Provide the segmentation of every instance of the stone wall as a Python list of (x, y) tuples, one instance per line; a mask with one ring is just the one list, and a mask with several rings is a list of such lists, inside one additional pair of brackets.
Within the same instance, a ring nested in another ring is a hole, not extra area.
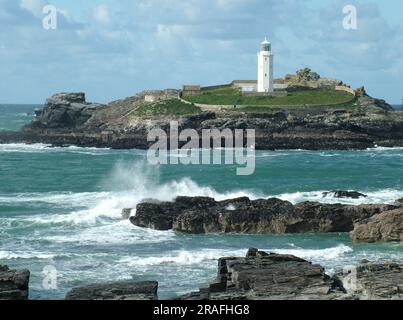
[(355, 96), (356, 95), (356, 91), (353, 89), (349, 87), (345, 86), (337, 86), (336, 85), (335, 90), (340, 91), (344, 91), (349, 93)]
[(172, 89), (167, 89), (165, 90), (152, 90), (144, 91), (140, 93), (140, 96), (142, 96), (145, 102), (153, 102), (163, 100), (176, 99), (178, 94), (178, 90)]
[(285, 91), (264, 92), (253, 92), (243, 91), (242, 94), (244, 96), (254, 96), (271, 97), (284, 97), (288, 95), (289, 94)]

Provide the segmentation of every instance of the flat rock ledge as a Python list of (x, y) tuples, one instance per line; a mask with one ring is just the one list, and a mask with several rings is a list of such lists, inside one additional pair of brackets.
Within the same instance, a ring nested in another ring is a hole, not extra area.
[(331, 276), (327, 275), (323, 267), (294, 256), (263, 252), (256, 249), (250, 249), (246, 257), (231, 257), (219, 259), (217, 281), (198, 291), (179, 297), (178, 300), (372, 300), (403, 300), (403, 275), (402, 271), (403, 265), (394, 264), (380, 265), (367, 265), (359, 267), (350, 273), (346, 272)]
[(27, 300), (29, 292), (29, 281), (30, 273), (28, 269), (15, 270), (11, 269), (7, 266), (0, 266), (0, 300)]
[(67, 300), (157, 300), (158, 298), (157, 294), (158, 286), (158, 282), (150, 281), (143, 282), (127, 281), (123, 281), (119, 282), (113, 282), (100, 284), (96, 284), (75, 288), (68, 292), (65, 298)]
[(203, 197), (178, 197), (172, 202), (166, 202), (148, 201), (137, 205), (135, 215), (130, 217), (130, 221), (136, 226), (161, 230), (168, 230), (172, 229), (179, 232), (198, 234), (209, 233), (230, 233), (263, 234), (308, 233), (352, 232), (355, 224), (381, 213), (397, 209), (397, 206), (384, 204), (361, 205), (326, 204), (315, 202), (305, 202), (296, 205), (276, 198), (252, 200), (246, 197), (222, 201), (217, 201), (211, 198)]

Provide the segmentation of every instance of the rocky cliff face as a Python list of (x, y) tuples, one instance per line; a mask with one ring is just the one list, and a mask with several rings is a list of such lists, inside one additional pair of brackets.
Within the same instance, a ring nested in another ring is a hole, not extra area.
[(154, 128), (161, 128), (169, 132), (169, 122), (174, 119), (178, 121), (180, 129), (193, 128), (200, 132), (204, 129), (256, 129), (256, 148), (273, 150), (278, 149), (309, 149), (313, 150), (340, 149), (364, 149), (376, 146), (403, 146), (403, 112), (393, 111), (389, 105), (381, 100), (371, 98), (364, 93), (358, 96), (353, 107), (337, 109), (325, 106), (297, 108), (293, 110), (282, 111), (280, 105), (277, 111), (253, 113), (254, 112), (229, 111), (203, 112), (199, 114), (160, 118), (156, 117), (144, 118), (136, 115), (134, 111), (145, 99), (140, 95), (106, 105), (86, 103), (84, 93), (61, 93), (53, 96), (46, 101), (43, 113), (19, 133), (5, 132), (0, 133), (0, 143), (17, 142), (39, 142), (57, 145), (71, 145), (118, 148), (147, 148), (151, 143), (147, 143), (147, 133)]
[(196, 234), (205, 233), (237, 233), (260, 234), (309, 233), (344, 232), (351, 232), (354, 228), (354, 224), (369, 218), (377, 214), (391, 210), (396, 209), (396, 206), (388, 205), (360, 205), (324, 204), (313, 202), (306, 202), (294, 206), (289, 202), (274, 198), (270, 199), (252, 200), (245, 198), (232, 199), (218, 202), (211, 198), (195, 197), (178, 197), (174, 202), (148, 203), (140, 203), (137, 207), (135, 216), (131, 217), (130, 221), (137, 226), (165, 230), (172, 229), (176, 231)]
[(80, 128), (90, 119), (95, 112), (105, 107), (99, 104), (88, 103), (86, 102), (84, 93), (59, 93), (61, 94), (56, 94), (46, 100), (42, 114), (34, 120), (31, 126), (33, 128), (47, 128), (52, 129), (75, 128)]

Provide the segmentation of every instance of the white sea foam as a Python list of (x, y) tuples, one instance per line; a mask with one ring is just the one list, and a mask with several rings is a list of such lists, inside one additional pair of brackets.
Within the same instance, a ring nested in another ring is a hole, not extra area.
[(24, 252), (20, 251), (12, 251), (14, 252), (9, 251), (5, 251), (1, 250), (0, 253), (0, 259), (12, 260), (13, 259), (41, 259), (39, 260), (53, 259), (55, 256), (55, 254), (39, 252), (33, 253)]
[(208, 249), (207, 249), (200, 249), (202, 250), (192, 251), (183, 250), (181, 251), (173, 251), (168, 254), (158, 256), (150, 257), (127, 256), (120, 259), (119, 263), (125, 264), (129, 266), (140, 266), (163, 265), (175, 264), (176, 265), (197, 265), (203, 263), (203, 262), (214, 261), (221, 257), (228, 256), (244, 256), (246, 252), (245, 249), (237, 250)]
[[(232, 250), (226, 249), (203, 249), (195, 251), (182, 250), (180, 251), (172, 251), (167, 254), (151, 257), (127, 256), (120, 259), (119, 263), (134, 267), (138, 266), (167, 265), (197, 265), (211, 261), (215, 261), (221, 257), (244, 257), (246, 253), (246, 249), (236, 249)], [(322, 249), (304, 249), (300, 248), (290, 249), (263, 249), (264, 251), (282, 254), (290, 254), (314, 262), (329, 260), (336, 260), (348, 253), (354, 251), (351, 247), (341, 244), (334, 247)]]
[(0, 144), (0, 152), (24, 152), (28, 153), (46, 151), (50, 149), (48, 148), (52, 146), (48, 144), (28, 144), (18, 143), (14, 143), (12, 144)]
[(399, 150), (403, 150), (403, 147), (380, 147), (376, 146), (375, 148), (367, 148), (366, 151), (384, 151)]
[(314, 201), (322, 203), (338, 203), (355, 205), (362, 204), (392, 204), (398, 199), (403, 197), (403, 190), (384, 189), (382, 190), (368, 192), (366, 191), (360, 191), (368, 196), (357, 199), (343, 198), (336, 198), (331, 193), (324, 197), (323, 193), (327, 191), (300, 192), (290, 193), (286, 193), (278, 195), (273, 195), (281, 199), (289, 201), (295, 204), (300, 203), (306, 201)]
[(95, 155), (101, 155), (103, 151), (111, 149), (106, 148), (84, 147), (71, 146), (67, 147), (52, 147), (52, 145), (39, 143), (32, 144), (16, 143), (10, 144), (0, 144), (0, 152), (7, 153), (45, 153), (56, 152), (77, 153)]
[(340, 256), (353, 251), (352, 248), (343, 244), (330, 248), (320, 249), (304, 249), (300, 248), (292, 249), (275, 249), (271, 251), (281, 254), (288, 254), (296, 256), (310, 261), (314, 261), (333, 260), (340, 258)]
[(40, 239), (45, 240), (55, 243), (75, 243), (88, 245), (89, 244), (97, 244), (106, 245), (114, 244), (118, 245), (143, 244), (148, 244), (166, 242), (175, 240), (175, 233), (172, 231), (160, 231), (149, 229), (136, 227), (126, 220), (120, 221), (104, 225), (96, 226), (75, 231), (71, 233), (49, 236), (45, 236)]

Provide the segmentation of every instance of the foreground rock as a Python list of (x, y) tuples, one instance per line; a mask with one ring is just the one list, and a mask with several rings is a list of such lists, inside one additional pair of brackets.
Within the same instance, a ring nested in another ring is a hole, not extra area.
[(403, 209), (402, 207), (396, 210), (388, 211), (373, 216), (366, 220), (360, 222), (355, 225), (354, 229), (351, 233), (352, 240), (355, 242), (380, 242), (403, 241)]
[(298, 299), (305, 300), (309, 299), (314, 300), (335, 299), (343, 295), (344, 291), (337, 279), (327, 276), (322, 267), (291, 255), (270, 254), (256, 250), (252, 255), (250, 252), (246, 258), (233, 257), (219, 259), (218, 264), (218, 271), (217, 282), (212, 284), (206, 289), (180, 297), (180, 299), (189, 300), (209, 299), (214, 300), (290, 300)]
[(335, 300), (378, 299), (402, 299), (403, 279), (402, 266), (396, 264), (359, 266), (354, 274), (342, 273), (332, 277), (327, 275), (323, 267), (291, 255), (283, 255), (263, 252), (256, 249), (250, 249), (246, 258), (232, 257), (219, 259), (217, 281), (208, 287), (196, 292), (180, 297), (181, 300), (199, 300), (203, 299), (210, 300)]
[(121, 282), (114, 282), (102, 284), (95, 284), (72, 289), (66, 296), (66, 300), (157, 300), (158, 283), (150, 281), (146, 282), (123, 281)]
[[(54, 95), (46, 101), (44, 109), (31, 124), (25, 126), (21, 132), (0, 132), (0, 143), (46, 143), (56, 145), (75, 145), (87, 147), (105, 147), (117, 149), (147, 148), (153, 143), (146, 140), (150, 129), (160, 128), (169, 133), (170, 120), (178, 120), (179, 130), (194, 129), (199, 133), (204, 129), (256, 129), (256, 149), (277, 150), (282, 149), (333, 150), (366, 149), (377, 146), (390, 147), (403, 146), (403, 112), (395, 111), (383, 101), (370, 97), (363, 92), (358, 95), (351, 105), (338, 107), (324, 105), (311, 107), (305, 106), (284, 110), (283, 106), (273, 106), (266, 112), (249, 112), (221, 110), (206, 111), (195, 114), (169, 115), (165, 116), (137, 114), (136, 110), (143, 105), (149, 93), (144, 92), (132, 97), (105, 105), (85, 102), (84, 93), (65, 93)], [(173, 94), (166, 95), (171, 99), (178, 93), (174, 90)]]
[(337, 274), (337, 275), (341, 280), (347, 292), (350, 296), (350, 299), (371, 300), (403, 300), (403, 265), (395, 263), (384, 264), (367, 264), (359, 266), (357, 269), (348, 274), (346, 272)]
[(306, 233), (349, 232), (354, 229), (354, 224), (358, 222), (385, 211), (396, 209), (397, 207), (390, 205), (359, 205), (325, 204), (313, 202), (307, 202), (296, 205), (274, 198), (269, 199), (251, 200), (247, 198), (241, 198), (222, 201), (216, 201), (212, 198), (198, 197), (179, 197), (173, 202), (147, 203), (141, 203), (137, 205), (135, 216), (130, 217), (130, 221), (136, 226), (164, 230), (172, 229), (179, 232), (196, 233), (238, 233), (261, 234)]
[(29, 280), (30, 274), (29, 270), (24, 269), (20, 270), (16, 270), (10, 269), (6, 266), (0, 266), (0, 300), (27, 300), (29, 292)]

